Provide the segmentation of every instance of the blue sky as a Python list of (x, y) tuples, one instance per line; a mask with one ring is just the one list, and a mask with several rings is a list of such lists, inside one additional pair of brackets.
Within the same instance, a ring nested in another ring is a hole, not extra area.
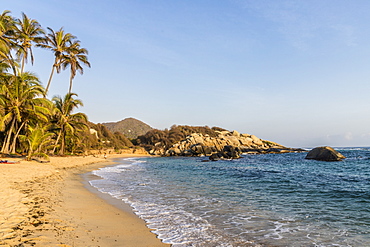
[[(89, 50), (89, 59), (92, 65), (91, 69), (86, 68), (83, 76), (76, 75), (73, 90), (86, 105), (80, 110), (88, 115), (90, 120), (95, 123), (118, 121), (128, 117), (134, 117), (160, 129), (168, 128), (175, 124), (219, 126), (227, 129), (256, 135), (261, 138), (294, 147), (309, 147), (322, 145), (341, 146), (370, 146), (370, 20), (370, 2), (366, 0), (312, 0), (308, 1), (288, 0), (215, 0), (181, 1), (173, 0), (121, 1), (74, 0), (54, 1), (2, 0), (3, 10), (10, 10), (14, 16), (20, 17), (22, 12), (39, 21), (43, 27), (50, 27), (56, 30), (63, 26), (65, 30), (77, 36), (83, 46)], [(53, 54), (47, 51), (35, 49), (35, 65), (27, 68), (37, 73), (45, 86), (51, 69)], [(49, 96), (66, 94), (68, 88), (68, 70), (54, 76)]]

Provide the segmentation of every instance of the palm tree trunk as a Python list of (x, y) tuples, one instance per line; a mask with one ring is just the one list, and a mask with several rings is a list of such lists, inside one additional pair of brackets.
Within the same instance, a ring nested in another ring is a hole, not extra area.
[(32, 155), (34, 151), (33, 150), (32, 145), (30, 145), (30, 147), (28, 151), (26, 160), (29, 161), (31, 161)]
[(62, 133), (62, 129), (59, 133), (56, 141), (53, 149), (52, 152), (54, 155), (57, 146)]
[(47, 86), (45, 90), (45, 95), (47, 95), (49, 87), (50, 87), (50, 85), (53, 75), (55, 67), (55, 64), (53, 64), (52, 69), (48, 82)]
[(11, 152), (14, 153), (16, 152), (16, 141), (18, 137), (21, 130), (26, 123), (27, 122), (23, 122), (19, 128), (13, 139), (12, 147), (11, 148)]
[(10, 55), (6, 57), (6, 58), (11, 66), (15, 77), (16, 75), (17, 77), (17, 71), (16, 66), (14, 61), (15, 61), (12, 55), (11, 54), (11, 53), (8, 54)]
[(61, 142), (61, 147), (59, 153), (60, 155), (64, 155), (65, 151), (65, 133), (63, 133), (61, 137), (62, 137)]
[(71, 72), (70, 80), (69, 93), (71, 93), (72, 89), (72, 85), (73, 77)]
[(22, 59), (21, 73), (25, 72), (24, 71), (24, 68), (25, 64), (26, 54), (25, 54)]
[(14, 127), (16, 119), (15, 117), (12, 121), (12, 123), (7, 135), (1, 151), (3, 153), (9, 154), (9, 149), (11, 137)]

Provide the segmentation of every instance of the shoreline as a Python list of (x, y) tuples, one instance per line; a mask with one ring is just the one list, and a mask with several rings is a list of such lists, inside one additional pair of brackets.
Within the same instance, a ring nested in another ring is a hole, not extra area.
[[(124, 212), (129, 214), (134, 215), (139, 218), (134, 212), (132, 207), (128, 204), (119, 199), (115, 198), (107, 193), (102, 192), (100, 191), (95, 187), (90, 184), (90, 181), (94, 180), (98, 180), (102, 179), (102, 178), (96, 175), (92, 174), (93, 171), (102, 168), (116, 165), (118, 161), (115, 160), (122, 158), (138, 157), (136, 158), (145, 157), (144, 155), (139, 155), (137, 156), (128, 156), (116, 157), (109, 159), (108, 158), (107, 164), (106, 162), (104, 166), (99, 166), (93, 169), (92, 169), (77, 175), (80, 177), (80, 181), (83, 186), (85, 189), (99, 198), (103, 199), (105, 202), (115, 207)], [(147, 228), (151, 231), (152, 229)], [(145, 222), (144, 220), (141, 221)]]
[(147, 226), (144, 220), (135, 215), (131, 207), (122, 201), (100, 192), (88, 183), (83, 177), (88, 173), (99, 168), (114, 165), (114, 158), (141, 157), (146, 155), (137, 155), (124, 154), (120, 155), (110, 155), (109, 159), (93, 157), (51, 157), (51, 163), (42, 163), (22, 161), (17, 164), (0, 164), (1, 185), (0, 200), (6, 203), (0, 207), (0, 246), (13, 246), (23, 244), (23, 246), (126, 246), (170, 246), (161, 242)]

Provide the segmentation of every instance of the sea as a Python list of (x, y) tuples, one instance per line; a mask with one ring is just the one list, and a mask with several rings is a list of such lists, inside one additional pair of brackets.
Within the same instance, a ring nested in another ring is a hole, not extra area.
[(92, 173), (102, 178), (89, 182), (99, 190), (130, 205), (134, 211), (162, 241), (176, 247), (185, 246), (359, 246), (370, 246), (370, 147), (364, 148), (335, 148), (348, 158), (338, 162), (325, 162), (305, 159), (306, 153), (243, 155), (241, 159), (204, 162), (208, 157), (163, 157), (129, 158), (116, 160), (116, 165), (99, 169)]

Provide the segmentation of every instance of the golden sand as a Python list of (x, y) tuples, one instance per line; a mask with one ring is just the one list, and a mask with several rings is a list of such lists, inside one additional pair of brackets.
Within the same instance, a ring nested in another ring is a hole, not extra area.
[[(140, 219), (134, 214), (129, 206), (106, 195), (91, 192), (94, 188), (87, 189), (84, 185), (80, 174), (111, 164), (104, 157), (51, 157), (50, 163), (43, 163), (23, 161), (16, 164), (0, 164), (0, 246), (138, 246), (168, 246), (160, 241), (146, 226), (144, 221)], [(132, 157), (133, 155), (126, 154), (118, 157)]]

